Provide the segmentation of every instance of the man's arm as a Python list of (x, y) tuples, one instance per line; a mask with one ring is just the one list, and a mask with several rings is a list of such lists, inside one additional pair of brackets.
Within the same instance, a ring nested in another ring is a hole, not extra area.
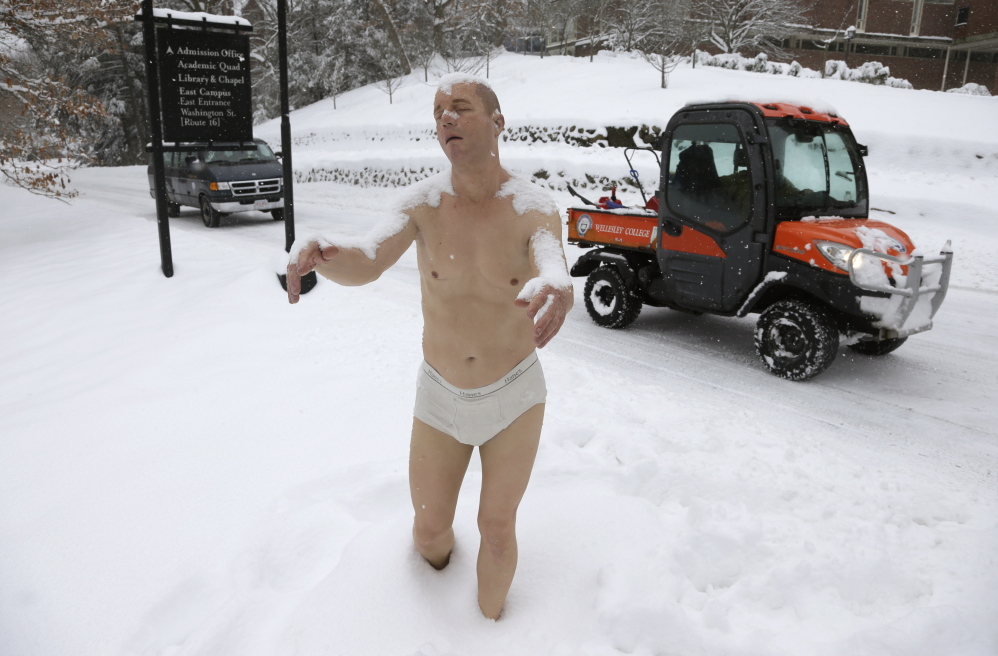
[(310, 240), (297, 250), (293, 248), (287, 271), (287, 286), (289, 302), (293, 304), (298, 301), (301, 288), (301, 277), (312, 270), (337, 283), (350, 286), (363, 285), (378, 279), (382, 273), (393, 265), (409, 247), (416, 237), (418, 230), (415, 223), (404, 213), (396, 223), (385, 224), (375, 229), (372, 234), (362, 239), (341, 240), (337, 245), (324, 240)]
[(561, 328), (567, 314), (574, 304), (573, 286), (568, 272), (561, 239), (561, 222), (557, 213), (544, 214), (529, 242), (531, 258), (538, 275), (526, 283), (515, 301), (516, 306), (527, 308), (527, 314), (534, 322), (534, 343), (539, 348), (544, 347)]

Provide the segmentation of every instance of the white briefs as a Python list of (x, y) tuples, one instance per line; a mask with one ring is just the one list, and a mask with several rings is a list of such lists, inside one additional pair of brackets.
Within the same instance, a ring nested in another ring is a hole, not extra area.
[(533, 405), (546, 402), (546, 386), (540, 362), (535, 350), (502, 378), (488, 386), (467, 390), (452, 386), (432, 367), (424, 361), (419, 369), (414, 414), (415, 418), (465, 444), (479, 447), (507, 427)]

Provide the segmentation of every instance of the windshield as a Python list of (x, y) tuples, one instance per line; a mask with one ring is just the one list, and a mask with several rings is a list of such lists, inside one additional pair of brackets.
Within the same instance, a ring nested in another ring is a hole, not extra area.
[(784, 120), (771, 122), (769, 127), (776, 170), (777, 213), (779, 218), (797, 218), (810, 215), (834, 215), (848, 217), (866, 217), (868, 212), (868, 191), (857, 144), (848, 130), (834, 125), (811, 122), (789, 122)]
[(269, 161), (277, 159), (272, 151), (267, 144), (257, 144), (255, 149), (249, 150), (212, 150), (204, 152), (204, 163), (244, 163), (258, 161)]

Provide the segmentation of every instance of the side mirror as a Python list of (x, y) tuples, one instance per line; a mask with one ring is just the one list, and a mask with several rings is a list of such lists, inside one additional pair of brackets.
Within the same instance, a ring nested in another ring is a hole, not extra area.
[(281, 151), (276, 151), (275, 153), (275, 157), (278, 158), (282, 158), (283, 156), (283, 152)]

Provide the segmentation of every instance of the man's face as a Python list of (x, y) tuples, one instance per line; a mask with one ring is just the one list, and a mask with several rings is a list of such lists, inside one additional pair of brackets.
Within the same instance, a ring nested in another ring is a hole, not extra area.
[(454, 84), (449, 95), (439, 91), (435, 94), (434, 111), (438, 141), (449, 160), (454, 164), (476, 160), (483, 157), (496, 157), (498, 138), (503, 126), (503, 118), (501, 114), (490, 115), (485, 105), (472, 84)]

